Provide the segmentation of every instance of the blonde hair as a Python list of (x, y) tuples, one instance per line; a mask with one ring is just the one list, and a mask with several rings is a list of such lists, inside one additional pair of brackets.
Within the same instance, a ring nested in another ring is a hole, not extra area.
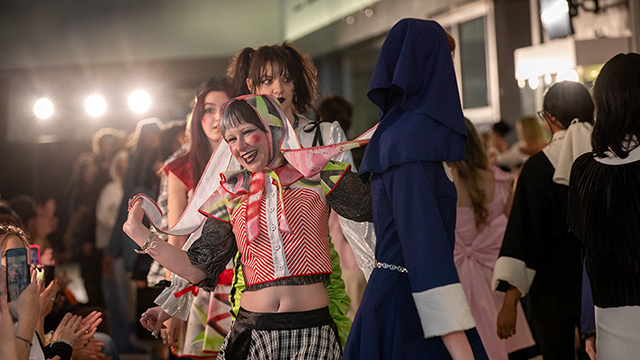
[(548, 134), (547, 132), (537, 118), (533, 117), (522, 117), (519, 122), (521, 126), (522, 134), (523, 138), (527, 143), (534, 144), (542, 142), (546, 142), (548, 139)]

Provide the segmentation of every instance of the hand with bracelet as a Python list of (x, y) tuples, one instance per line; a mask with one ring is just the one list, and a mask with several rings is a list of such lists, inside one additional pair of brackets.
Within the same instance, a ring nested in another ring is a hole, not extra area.
[(63, 342), (73, 347), (76, 342), (81, 336), (85, 330), (80, 326), (82, 319), (82, 317), (75, 315), (70, 314), (72, 313), (67, 313), (63, 318), (58, 326), (55, 330), (51, 339), (51, 344), (55, 344), (57, 342)]
[(130, 202), (130, 206), (127, 220), (123, 226), (123, 231), (142, 249), (135, 252), (148, 254), (166, 268), (166, 269), (179, 275), (193, 284), (198, 284), (206, 278), (206, 274), (198, 268), (192, 265), (185, 251), (163, 241), (153, 234), (142, 222), (145, 215), (142, 205), (142, 200), (134, 198)]

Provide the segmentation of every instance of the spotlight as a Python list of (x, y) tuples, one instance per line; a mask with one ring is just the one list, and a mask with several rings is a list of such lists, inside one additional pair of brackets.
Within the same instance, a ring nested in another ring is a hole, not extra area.
[(579, 76), (576, 70), (570, 69), (568, 70), (563, 70), (558, 72), (557, 77), (557, 82), (566, 81), (580, 82), (579, 81)]
[(533, 76), (528, 79), (530, 88), (533, 90), (537, 89), (539, 85), (539, 80), (537, 76)]
[(129, 104), (132, 110), (136, 112), (140, 113), (144, 112), (149, 109), (150, 105), (150, 96), (146, 92), (138, 90), (132, 93), (129, 97)]
[(106, 102), (101, 96), (97, 95), (92, 95), (85, 101), (85, 108), (88, 113), (92, 116), (98, 116), (104, 113), (106, 106)]
[(364, 13), (366, 17), (371, 17), (375, 14), (374, 13), (373, 9), (369, 8), (367, 8)]
[(46, 119), (50, 117), (52, 115), (53, 111), (53, 106), (50, 100), (49, 100), (45, 98), (40, 98), (36, 103), (34, 107), (34, 112), (37, 117), (41, 119)]
[(354, 17), (350, 15), (351, 16), (347, 16), (345, 20), (348, 25), (353, 25), (355, 22), (355, 17)]
[(552, 81), (552, 78), (550, 74), (548, 73), (544, 75), (544, 81), (546, 85), (550, 85)]

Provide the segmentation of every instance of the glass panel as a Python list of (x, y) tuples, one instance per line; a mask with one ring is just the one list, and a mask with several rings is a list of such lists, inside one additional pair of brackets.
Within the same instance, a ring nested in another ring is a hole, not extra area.
[(485, 16), (459, 24), (459, 40), (463, 105), (464, 109), (489, 106), (488, 95), (488, 91), (485, 44)]

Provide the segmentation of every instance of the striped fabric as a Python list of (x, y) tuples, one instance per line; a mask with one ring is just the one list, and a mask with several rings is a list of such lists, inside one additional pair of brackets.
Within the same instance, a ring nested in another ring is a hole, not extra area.
[[(287, 210), (288, 220), (293, 234), (269, 231), (267, 216), (268, 209), (264, 198), (260, 205), (260, 235), (255, 239), (249, 242), (246, 230), (246, 202), (234, 210), (231, 220), (242, 257), (246, 284), (251, 285), (275, 280), (279, 278), (317, 274), (330, 274), (332, 270), (328, 247), (327, 234), (328, 211), (320, 187), (299, 187), (283, 191), (284, 205)], [(269, 237), (280, 236), (284, 252), (284, 264), (274, 263), (274, 253), (280, 250), (277, 240)], [(310, 217), (319, 221), (307, 221)], [(281, 212), (279, 205), (277, 211), (279, 216)], [(279, 270), (279, 266), (286, 268)]]

